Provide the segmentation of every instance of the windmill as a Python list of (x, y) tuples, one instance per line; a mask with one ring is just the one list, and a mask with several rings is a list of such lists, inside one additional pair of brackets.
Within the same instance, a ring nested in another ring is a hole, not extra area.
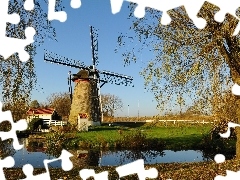
[[(71, 71), (69, 71), (68, 83), (69, 87), (69, 92), (71, 100), (71, 108), (69, 118), (69, 122), (73, 125), (77, 125), (79, 116), (86, 114), (88, 119), (89, 124), (94, 125), (100, 125), (103, 117), (102, 114), (101, 102), (100, 89), (104, 84), (109, 83), (119, 85), (126, 85), (124, 86), (132, 85), (132, 77), (112, 72), (103, 70), (104, 71), (100, 71), (95, 67), (99, 64), (98, 57), (98, 37), (97, 30), (90, 25), (91, 48), (92, 52), (92, 65), (88, 66), (81, 62), (80, 61), (67, 58), (46, 50), (44, 54), (44, 60), (48, 62), (55, 63), (79, 69), (79, 72), (76, 74), (71, 74)], [(72, 95), (72, 80), (75, 83), (74, 92)]]

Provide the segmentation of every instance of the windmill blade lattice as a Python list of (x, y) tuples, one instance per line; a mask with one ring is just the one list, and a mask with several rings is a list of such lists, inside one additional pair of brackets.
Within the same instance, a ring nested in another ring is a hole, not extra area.
[(102, 81), (106, 81), (112, 84), (120, 85), (124, 85), (127, 86), (132, 85), (133, 87), (132, 80), (133, 82), (133, 78), (130, 76), (128, 76), (112, 72), (108, 71), (101, 71), (98, 73), (103, 74), (102, 78), (101, 79)]
[(99, 64), (98, 57), (98, 34), (97, 29), (93, 28), (95, 27), (90, 26), (90, 31), (91, 41), (92, 57), (93, 64), (94, 68)]
[(81, 69), (85, 69), (89, 70), (89, 67), (88, 67), (83, 63), (79, 61), (64, 57), (52, 52), (45, 50), (43, 51), (45, 51), (44, 56), (44, 61), (48, 61), (49, 62), (63, 65), (72, 67)]

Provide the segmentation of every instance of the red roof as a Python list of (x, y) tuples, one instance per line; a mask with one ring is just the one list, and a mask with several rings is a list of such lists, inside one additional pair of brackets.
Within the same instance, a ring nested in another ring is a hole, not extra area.
[(54, 108), (41, 108), (33, 109), (35, 108), (30, 108), (27, 112), (28, 115), (37, 114), (53, 114), (54, 110)]

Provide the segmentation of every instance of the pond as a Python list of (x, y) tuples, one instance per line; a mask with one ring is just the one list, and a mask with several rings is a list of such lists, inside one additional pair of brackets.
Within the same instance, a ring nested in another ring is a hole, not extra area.
[[(167, 163), (171, 163), (176, 162), (180, 163), (185, 162), (195, 162), (212, 161), (213, 159), (205, 156), (203, 151), (197, 150), (173, 151), (169, 150), (159, 151), (154, 151), (150, 150), (146, 151), (131, 151), (127, 150), (115, 151), (86, 150), (70, 150), (68, 151), (74, 155), (71, 159), (75, 167), (79, 165), (90, 166), (118, 166), (126, 164), (134, 161), (140, 159), (144, 159), (144, 164)], [(40, 168), (44, 167), (43, 162), (44, 159), (52, 159), (57, 158), (46, 153), (46, 147), (44, 147), (44, 142), (37, 140), (33, 143), (30, 143), (28, 139), (20, 139), (20, 143), (24, 143), (24, 148), (20, 150), (14, 152), (12, 156), (14, 157), (15, 161), (15, 167), (21, 168), (25, 164), (31, 164), (35, 168)], [(48, 165), (50, 167), (57, 168), (61, 168), (61, 161), (56, 161)]]
[(148, 150), (150, 151), (130, 151), (124, 150), (126, 151), (117, 151), (113, 152), (111, 151), (103, 152), (102, 155), (99, 160), (99, 165), (102, 166), (117, 166), (126, 164), (134, 161), (140, 159), (144, 159), (144, 163), (146, 164), (167, 163), (171, 163), (176, 162), (180, 163), (187, 162), (196, 162), (211, 161), (212, 159), (204, 157), (202, 152), (200, 151), (195, 150), (175, 151), (167, 150), (161, 151), (163, 152)]

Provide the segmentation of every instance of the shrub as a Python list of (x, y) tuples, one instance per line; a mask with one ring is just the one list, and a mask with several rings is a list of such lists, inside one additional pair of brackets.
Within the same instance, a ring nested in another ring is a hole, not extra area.
[(144, 149), (146, 147), (147, 143), (146, 135), (141, 132), (140, 130), (135, 130), (137, 131), (133, 131), (130, 133), (123, 133), (121, 136), (120, 140), (118, 140), (116, 146), (119, 147), (131, 149)]
[(68, 124), (64, 126), (63, 127), (60, 131), (64, 133), (68, 133), (77, 132), (77, 131), (76, 127), (70, 124)]
[(65, 141), (67, 140), (64, 135), (63, 133), (55, 132), (57, 133), (52, 133), (52, 134), (46, 137), (46, 144), (47, 148), (46, 153), (51, 155), (57, 157), (60, 155), (62, 150), (64, 146)]
[[(219, 133), (223, 133), (227, 132), (228, 128), (228, 122), (229, 122), (231, 121), (226, 119), (222, 119), (217, 123), (216, 123), (212, 129), (211, 128), (210, 134), (212, 138), (213, 139), (220, 138), (220, 137)], [(231, 128), (231, 133), (229, 139), (236, 139), (236, 132), (234, 128)]]
[(28, 124), (28, 128), (31, 132), (32, 131), (36, 130), (39, 126), (40, 124), (42, 128), (43, 124), (43, 120), (39, 118), (33, 118), (31, 122), (29, 123)]

